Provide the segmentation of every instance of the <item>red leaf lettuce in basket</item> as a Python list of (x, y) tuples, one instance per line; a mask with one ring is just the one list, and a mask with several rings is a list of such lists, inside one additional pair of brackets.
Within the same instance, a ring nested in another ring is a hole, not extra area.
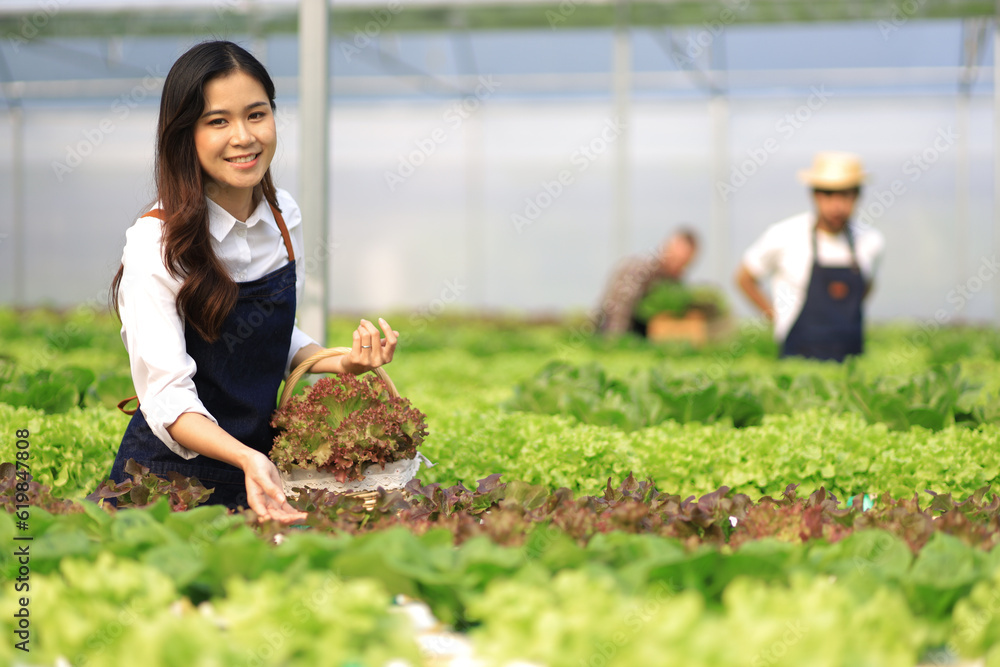
[(293, 396), (284, 407), (277, 409), (272, 420), (272, 426), (280, 430), (270, 454), (271, 461), (286, 472), (293, 466), (330, 473), (341, 483), (361, 479), (365, 468), (373, 464), (385, 464), (414, 457), (418, 446), (427, 434), (424, 414), (415, 408), (404, 397), (392, 397), (381, 382), (374, 376), (337, 375), (320, 379), (302, 395)]

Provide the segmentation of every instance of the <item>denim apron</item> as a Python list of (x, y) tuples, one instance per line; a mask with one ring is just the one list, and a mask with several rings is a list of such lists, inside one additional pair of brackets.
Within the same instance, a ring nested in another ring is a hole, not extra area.
[(845, 232), (852, 256), (852, 264), (848, 267), (830, 267), (820, 265), (818, 258), (816, 232), (814, 227), (812, 234), (813, 263), (805, 302), (799, 316), (786, 337), (781, 352), (782, 357), (797, 356), (823, 360), (843, 361), (848, 355), (860, 355), (863, 350), (863, 328), (862, 305), (866, 284), (858, 266), (853, 239), (847, 227)]
[[(282, 235), (289, 259), (287, 264), (256, 280), (240, 283), (236, 305), (226, 319), (215, 343), (206, 342), (190, 325), (185, 324), (186, 350), (198, 366), (193, 380), (200, 400), (222, 429), (242, 443), (267, 455), (272, 447), (275, 433), (270, 424), (279, 386), (284, 377), (296, 309), (296, 280), (295, 259), (288, 231), (280, 211), (271, 208)], [(236, 467), (201, 454), (189, 460), (178, 456), (153, 434), (141, 412), (137, 409), (129, 423), (109, 476), (117, 483), (130, 479), (123, 468), (130, 457), (160, 476), (174, 470), (184, 476), (193, 476), (213, 491), (206, 504), (223, 504), (231, 508), (248, 507), (244, 473)], [(162, 211), (156, 210), (148, 214), (163, 219)]]

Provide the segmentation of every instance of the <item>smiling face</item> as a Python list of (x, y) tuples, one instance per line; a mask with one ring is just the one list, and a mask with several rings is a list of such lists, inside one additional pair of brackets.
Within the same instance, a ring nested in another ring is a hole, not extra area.
[(205, 194), (239, 220), (244, 220), (249, 216), (253, 202), (253, 190), (261, 181), (268, 169), (276, 148), (276, 134), (274, 117), (267, 94), (258, 80), (241, 71), (235, 71), (227, 75), (210, 80), (203, 87), (205, 102), (203, 112), (194, 127), (194, 142), (200, 165), (206, 178)]

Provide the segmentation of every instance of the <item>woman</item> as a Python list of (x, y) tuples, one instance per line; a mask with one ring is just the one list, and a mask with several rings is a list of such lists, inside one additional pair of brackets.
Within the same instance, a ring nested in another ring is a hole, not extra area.
[[(215, 41), (196, 45), (177, 60), (165, 80), (160, 106), (155, 174), (158, 204), (129, 228), (121, 266), (112, 284), (112, 299), (120, 318), (140, 407), (128, 425), (110, 475), (115, 482), (125, 481), (124, 465), (130, 457), (161, 475), (173, 470), (197, 478), (214, 491), (208, 502), (234, 507), (249, 505), (263, 520), (296, 521), (305, 517), (286, 502), (277, 469), (267, 456), (275, 436), (269, 424), (279, 385), (290, 369), (323, 348), (295, 326), (295, 306), (303, 284), (303, 270), (294, 260), (302, 251), (301, 212), (287, 192), (275, 189), (269, 169), (276, 145), (274, 86), (266, 70), (252, 55), (232, 42)], [(385, 337), (365, 319), (353, 333), (352, 353), (319, 361), (312, 371), (359, 374), (392, 361), (398, 335), (380, 318)]]

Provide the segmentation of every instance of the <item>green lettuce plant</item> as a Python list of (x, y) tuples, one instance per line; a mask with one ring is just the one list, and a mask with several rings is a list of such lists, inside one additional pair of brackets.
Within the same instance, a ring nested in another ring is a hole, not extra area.
[(276, 438), (270, 455), (275, 464), (287, 472), (292, 466), (331, 473), (340, 482), (362, 479), (364, 468), (372, 464), (385, 464), (413, 457), (427, 433), (424, 413), (412, 407), (408, 399), (390, 396), (383, 384), (371, 375), (360, 377), (345, 375), (320, 379), (302, 395), (294, 397), (274, 414), (272, 426), (282, 431)]
[(643, 322), (647, 322), (658, 314), (664, 313), (677, 317), (682, 317), (690, 311), (695, 310), (701, 311), (710, 318), (724, 315), (729, 311), (724, 295), (716, 288), (710, 285), (698, 285), (692, 286), (671, 280), (661, 280), (654, 284), (636, 306), (635, 313), (636, 318)]

